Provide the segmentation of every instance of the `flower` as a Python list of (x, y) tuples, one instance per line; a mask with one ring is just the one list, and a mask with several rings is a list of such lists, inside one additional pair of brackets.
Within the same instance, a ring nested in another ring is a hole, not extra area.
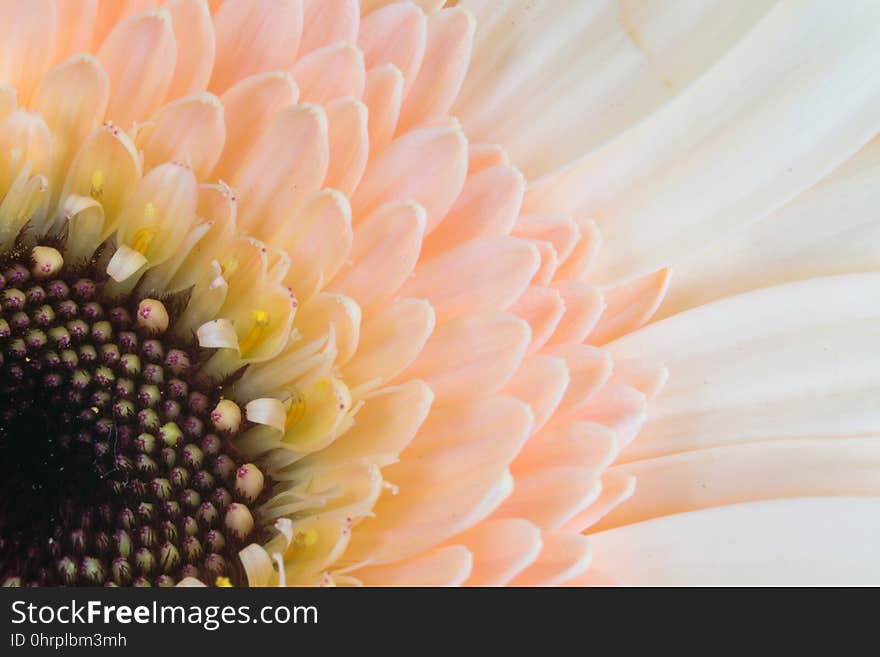
[[(872, 476), (815, 475), (823, 462), (857, 473), (874, 447), (853, 395), (832, 387), (863, 371), (872, 314), (862, 301), (877, 283), (871, 274), (816, 278), (718, 300), (726, 294), (838, 272), (842, 257), (810, 254), (817, 233), (806, 230), (792, 243), (789, 227), (870, 167), (880, 85), (872, 69), (877, 8), (857, 21), (826, 6), (714, 5), (696, 19), (673, 3), (652, 8), (518, 2), (394, 2), (342, 0), (99, 2), (20, 0), (0, 6), (0, 267), (2, 289), (0, 579), (5, 584), (211, 585), (707, 583), (724, 579), (810, 578), (799, 569), (871, 535)], [(735, 228), (774, 212), (754, 230), (770, 247), (743, 268), (752, 239)], [(843, 575), (873, 574), (867, 550)], [(819, 518), (831, 527), (822, 541), (804, 539)], [(813, 43), (829, 43), (835, 57), (804, 56)], [(684, 284), (669, 293), (671, 264), (684, 271)], [(822, 431), (797, 421), (832, 414)], [(793, 267), (773, 269), (778, 253), (788, 253)], [(709, 249), (720, 233), (727, 261)], [(730, 268), (750, 270), (721, 283)], [(801, 250), (813, 257), (801, 274)]]

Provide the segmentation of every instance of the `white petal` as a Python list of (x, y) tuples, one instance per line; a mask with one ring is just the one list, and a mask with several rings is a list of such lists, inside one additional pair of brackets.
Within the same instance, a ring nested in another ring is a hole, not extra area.
[(829, 498), (804, 498), (746, 503), (664, 517), (591, 535), (594, 566), (622, 584), (647, 586), (852, 585), (880, 585), (880, 561), (876, 558), (880, 545), (880, 497), (833, 497)]

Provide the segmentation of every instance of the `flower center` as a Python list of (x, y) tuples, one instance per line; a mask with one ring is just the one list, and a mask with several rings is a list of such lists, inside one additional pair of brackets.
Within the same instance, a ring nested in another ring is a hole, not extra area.
[(258, 466), (246, 462), (231, 443), (243, 424), (239, 406), (223, 397), (224, 382), (203, 380), (198, 366), (210, 353), (175, 335), (173, 310), (178, 300), (158, 300), (139, 290), (110, 300), (103, 294), (106, 278), (97, 262), (69, 266), (54, 247), (13, 250), (0, 259), (0, 583), (7, 585), (173, 585), (188, 576), (207, 582), (245, 583), (237, 551), (262, 536), (252, 510), (265, 496), (263, 476)]

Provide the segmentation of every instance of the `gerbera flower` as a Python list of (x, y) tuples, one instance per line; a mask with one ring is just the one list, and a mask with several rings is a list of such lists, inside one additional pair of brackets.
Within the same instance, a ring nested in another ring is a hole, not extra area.
[[(865, 467), (873, 424), (836, 385), (870, 381), (860, 344), (869, 350), (871, 274), (812, 280), (717, 301), (722, 295), (840, 271), (841, 253), (812, 247), (820, 238), (803, 215), (820, 212), (872, 163), (870, 141), (880, 126), (880, 79), (873, 70), (880, 28), (875, 6), (843, 15), (828, 6), (709, 5), (697, 16), (676, 4), (624, 7), (588, 3), (398, 2), (335, 0), (112, 2), (10, 0), (0, 5), (0, 473), (0, 581), (7, 585), (454, 585), (648, 583), (805, 576), (799, 569), (877, 533), (869, 517), (873, 477), (840, 474)], [(868, 550), (832, 576), (864, 577)], [(673, 263), (682, 267), (684, 283), (665, 300)], [(829, 527), (823, 540), (805, 540), (818, 518)], [(736, 230), (765, 217), (757, 236)], [(723, 238), (725, 260), (704, 247)], [(748, 270), (730, 282), (717, 280), (736, 267)], [(658, 310), (665, 320), (641, 329)]]

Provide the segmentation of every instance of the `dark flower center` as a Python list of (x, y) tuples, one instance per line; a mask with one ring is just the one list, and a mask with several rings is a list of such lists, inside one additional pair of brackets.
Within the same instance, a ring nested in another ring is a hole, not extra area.
[(244, 583), (237, 551), (260, 537), (250, 522), (253, 500), (244, 498), (235, 482), (248, 467), (231, 442), (239, 428), (217, 423), (211, 414), (222, 398), (223, 382), (202, 380), (198, 367), (208, 354), (191, 341), (174, 337), (174, 307), (186, 303), (182, 299), (155, 301), (170, 314), (169, 330), (158, 330), (139, 319), (142, 299), (158, 297), (140, 290), (110, 300), (105, 293), (106, 277), (96, 262), (41, 271), (32, 250), (19, 249), (0, 260), (0, 583), (7, 585), (174, 585), (185, 577), (196, 577), (209, 585), (226, 576), (235, 584)]

